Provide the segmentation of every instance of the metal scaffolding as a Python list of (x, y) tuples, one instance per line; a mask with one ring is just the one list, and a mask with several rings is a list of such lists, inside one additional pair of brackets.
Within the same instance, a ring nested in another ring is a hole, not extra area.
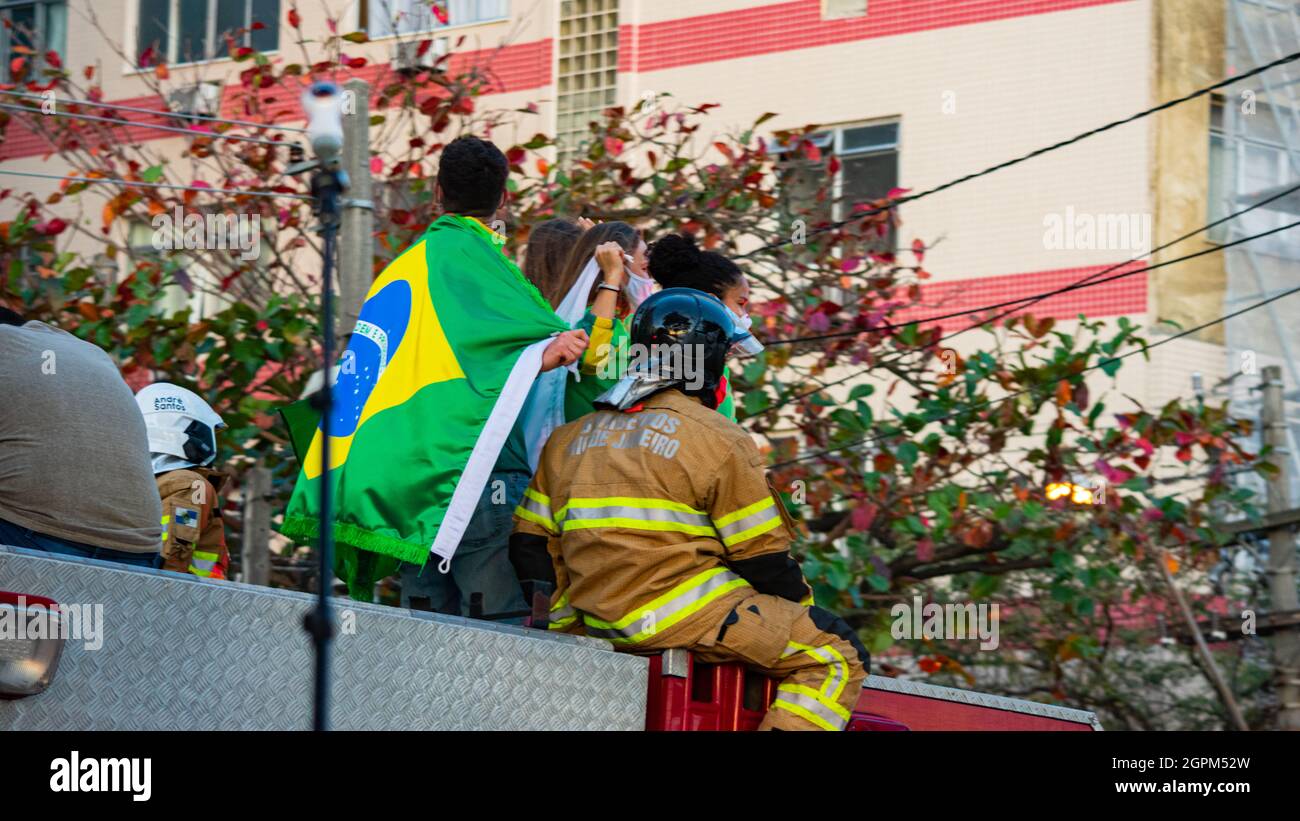
[[(1214, 217), (1228, 213), (1300, 182), (1300, 67), (1293, 62), (1228, 87), (1222, 99), (1214, 104), (1211, 126), (1211, 207)], [(1300, 345), (1300, 307), (1292, 301), (1278, 301), (1261, 312), (1251, 312), (1228, 322), (1225, 328), (1232, 413), (1257, 420), (1260, 415), (1259, 374), (1266, 365), (1280, 365), (1285, 383), (1287, 437), (1292, 477), (1300, 476), (1300, 368), (1295, 352)], [(1225, 64), (1230, 76), (1300, 50), (1300, 9), (1297, 4), (1263, 0), (1225, 0)], [(1225, 314), (1300, 285), (1300, 230), (1292, 230), (1228, 249), (1225, 254), (1226, 277)], [(1213, 239), (1226, 242), (1300, 219), (1300, 194), (1291, 194), (1228, 224)], [(1241, 482), (1264, 494), (1264, 482), (1257, 474), (1242, 474)], [(1291, 481), (1291, 504), (1300, 503), (1300, 481)]]

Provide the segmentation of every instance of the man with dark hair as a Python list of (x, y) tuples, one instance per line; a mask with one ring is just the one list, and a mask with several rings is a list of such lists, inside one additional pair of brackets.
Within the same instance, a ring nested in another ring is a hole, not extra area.
[(437, 198), (445, 212), (489, 220), (503, 207), (506, 196), (506, 184), (509, 168), (506, 156), (492, 143), (470, 135), (456, 139), (445, 147), (442, 153), (437, 178)]
[(108, 355), (96, 346), (40, 321), (25, 322), (17, 312), (0, 306), (0, 397), (4, 397), (4, 408), (0, 415), (0, 544), (148, 567), (160, 567), (161, 504), (153, 477), (144, 422), (131, 391)]
[[(401, 578), (403, 607), (468, 616), (473, 594), (481, 594), (484, 615), (523, 610), (524, 603), (507, 554), (512, 512), (527, 486), (532, 470), (518, 413), (538, 373), (576, 362), (587, 346), (587, 333), (569, 328), (505, 253), (506, 238), (489, 225), (506, 201), (508, 161), (493, 143), (469, 135), (452, 141), (441, 153), (435, 195), (443, 214), (374, 281), (345, 356), (359, 365), (341, 376), (333, 389), (335, 437), (349, 436), (350, 445), (331, 467), (339, 489), (333, 516), (339, 572), (354, 597), (369, 600), (375, 582), (397, 570)], [(309, 447), (282, 533), (307, 542), (319, 532), (318, 484), (324, 474)], [(402, 363), (424, 363), (423, 370)], [(391, 396), (410, 397), (393, 404)]]

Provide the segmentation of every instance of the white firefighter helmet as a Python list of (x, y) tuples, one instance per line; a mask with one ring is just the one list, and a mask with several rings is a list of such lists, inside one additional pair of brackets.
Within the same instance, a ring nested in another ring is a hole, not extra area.
[(142, 389), (135, 398), (145, 420), (154, 474), (190, 467), (203, 467), (212, 464), (216, 454), (216, 430), (226, 427), (224, 421), (204, 400), (190, 390), (168, 383), (155, 383)]

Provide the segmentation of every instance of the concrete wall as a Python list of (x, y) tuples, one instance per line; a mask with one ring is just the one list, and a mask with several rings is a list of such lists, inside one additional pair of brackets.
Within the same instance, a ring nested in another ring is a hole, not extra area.
[[(1182, 235), (1208, 222), (1210, 97), (1206, 96), (1163, 112), (1152, 120), (1154, 151), (1150, 180), (1154, 205), (1154, 237), (1165, 240)], [(1154, 0), (1152, 5), (1155, 77), (1154, 97), (1161, 101), (1178, 97), (1224, 78), (1225, 0)], [(1152, 320), (1171, 320), (1190, 328), (1222, 315), (1227, 281), (1223, 254), (1212, 254), (1150, 273), (1150, 292)], [(1157, 262), (1211, 248), (1212, 244), (1201, 235), (1154, 256)], [(1202, 331), (1198, 338), (1222, 344), (1224, 337), (1222, 324)]]

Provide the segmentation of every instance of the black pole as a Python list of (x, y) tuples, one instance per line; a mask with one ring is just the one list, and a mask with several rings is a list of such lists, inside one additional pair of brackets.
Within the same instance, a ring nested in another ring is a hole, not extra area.
[(319, 509), (319, 537), (318, 548), (319, 568), (317, 605), (304, 617), (304, 627), (312, 637), (315, 653), (313, 730), (326, 731), (329, 725), (329, 677), (330, 643), (335, 631), (329, 605), (333, 572), (332, 486), (330, 451), (334, 335), (332, 282), (340, 215), (340, 197), (346, 185), (346, 176), (338, 169), (320, 169), (313, 176), (311, 185), (316, 201), (316, 212), (320, 220), (319, 230), (323, 239), (322, 294), (322, 350), (324, 382), (317, 404), (321, 414), (321, 443), (320, 454), (322, 462)]

